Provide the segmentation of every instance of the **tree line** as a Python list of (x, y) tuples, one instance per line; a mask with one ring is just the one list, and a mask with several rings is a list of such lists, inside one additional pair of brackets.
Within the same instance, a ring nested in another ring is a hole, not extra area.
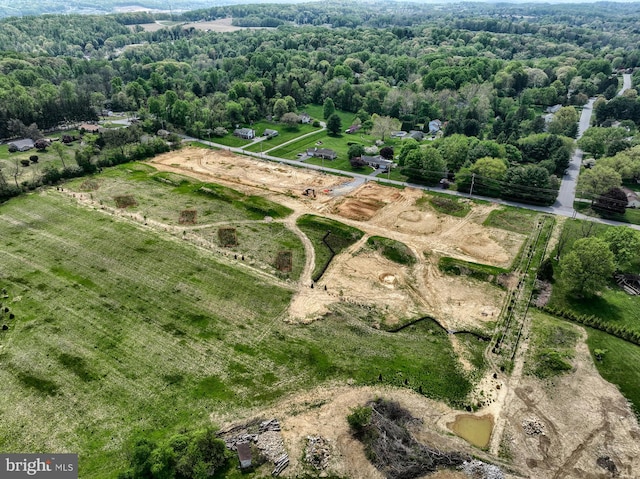
[[(629, 32), (630, 41), (638, 37), (627, 18), (639, 15), (635, 7), (625, 6), (626, 17), (603, 6), (591, 6), (583, 13), (584, 25), (577, 30), (563, 8), (544, 6), (525, 19), (520, 6), (471, 6), (456, 21), (451, 14), (412, 4), (392, 7), (381, 3), (366, 9), (358, 5), (310, 4), (219, 7), (180, 14), (183, 20), (204, 20), (231, 15), (240, 23), (254, 17), (263, 22), (273, 17), (285, 23), (274, 29), (248, 30), (221, 34), (178, 25), (150, 32), (131, 26), (131, 21), (161, 18), (148, 13), (100, 16), (58, 16), (11, 18), (0, 23), (0, 138), (17, 137), (10, 127), (16, 120), (45, 130), (69, 122), (95, 120), (103, 110), (135, 111), (147, 130), (167, 125), (195, 136), (211, 136), (216, 129), (230, 129), (271, 116), (278, 119), (284, 114), (302, 111), (306, 105), (333, 101), (337, 109), (353, 113), (364, 124), (374, 115), (398, 119), (401, 129), (429, 131), (429, 120), (441, 120), (445, 137), (461, 135), (485, 146), (489, 140), (501, 146), (483, 155), (453, 156), (442, 146), (427, 147), (419, 160), (415, 153), (404, 167), (411, 176), (419, 176), (418, 171), (436, 171), (439, 163), (465, 189), (470, 178), (478, 178), (478, 192), (490, 193), (498, 188), (503, 194), (524, 199), (536, 193), (515, 186), (523, 182), (542, 193), (557, 187), (552, 175), (561, 176), (566, 166), (567, 139), (576, 136), (577, 108), (597, 93), (611, 98), (619, 86), (612, 69), (636, 66), (639, 51), (618, 46), (595, 26), (604, 20)], [(640, 120), (634, 109), (637, 99), (615, 99), (596, 109), (596, 118), (603, 122), (620, 112), (607, 113), (623, 101), (634, 105), (620, 105), (633, 123)], [(545, 107), (564, 105), (551, 122), (544, 120)], [(353, 25), (343, 26), (333, 17), (340, 10), (345, 18), (358, 18)], [(507, 171), (486, 160), (476, 164), (480, 158), (502, 159)], [(581, 41), (566, 40), (572, 30)], [(442, 163), (435, 152), (445, 156)]]

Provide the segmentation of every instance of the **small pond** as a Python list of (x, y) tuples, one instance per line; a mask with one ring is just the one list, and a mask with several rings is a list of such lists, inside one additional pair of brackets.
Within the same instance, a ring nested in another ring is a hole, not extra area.
[(493, 416), (489, 414), (484, 416), (476, 416), (468, 414), (463, 414), (456, 417), (455, 421), (447, 425), (453, 432), (475, 446), (480, 448), (484, 448), (488, 446), (490, 439), (494, 423)]

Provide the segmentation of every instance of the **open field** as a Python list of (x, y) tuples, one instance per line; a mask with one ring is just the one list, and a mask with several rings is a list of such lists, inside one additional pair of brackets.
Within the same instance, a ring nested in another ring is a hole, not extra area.
[(165, 21), (160, 21), (153, 23), (140, 24), (131, 26), (132, 29), (137, 26), (141, 27), (144, 31), (151, 32), (157, 31), (163, 28), (169, 28), (181, 24), (184, 29), (193, 28), (199, 30), (217, 32), (221, 33), (232, 32), (249, 28), (247, 27), (240, 27), (232, 25), (232, 18), (230, 17), (210, 21), (192, 22), (188, 23)]
[[(2, 336), (2, 411), (13, 410), (0, 425), (2, 449), (77, 451), (82, 454), (82, 477), (113, 477), (124, 460), (122, 448), (133, 434), (152, 433), (160, 436), (205, 423), (209, 412), (223, 413), (268, 403), (287, 393), (331, 379), (366, 384), (378, 381), (380, 374), (386, 384), (420, 386), (427, 395), (461, 405), (471, 386), (458, 364), (446, 334), (424, 322), (400, 333), (384, 333), (367, 326), (368, 310), (348, 305), (336, 305), (330, 318), (308, 325), (288, 325), (282, 321), (292, 291), (248, 266), (215, 257), (186, 242), (119, 217), (83, 207), (62, 192), (51, 191), (14, 200), (2, 206), (1, 236), (13, 239), (6, 245), (1, 280), (8, 293), (7, 303), (16, 316)], [(22, 430), (35, 417), (47, 417), (50, 421), (25, 435)]]

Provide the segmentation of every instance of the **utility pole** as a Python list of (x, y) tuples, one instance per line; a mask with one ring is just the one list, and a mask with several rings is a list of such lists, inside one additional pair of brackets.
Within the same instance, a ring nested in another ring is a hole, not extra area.
[(470, 189), (469, 195), (471, 196), (473, 192), (474, 183), (475, 177), (475, 173), (473, 173), (472, 176), (471, 184)]

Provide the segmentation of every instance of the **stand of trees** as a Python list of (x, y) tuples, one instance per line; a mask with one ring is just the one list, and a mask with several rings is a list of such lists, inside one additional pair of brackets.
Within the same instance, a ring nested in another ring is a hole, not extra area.
[[(585, 6), (578, 29), (564, 6), (528, 6), (536, 15), (516, 5), (466, 5), (454, 15), (419, 4), (389, 6), (383, 2), (364, 5), (352, 4), (235, 5), (175, 14), (173, 20), (209, 20), (232, 16), (236, 25), (278, 25), (276, 29), (243, 30), (224, 34), (199, 29), (197, 24), (177, 25), (151, 32), (132, 24), (166, 18), (166, 14), (132, 13), (105, 16), (77, 15), (11, 18), (0, 21), (0, 138), (17, 137), (16, 122), (46, 130), (65, 123), (97, 119), (102, 110), (135, 111), (148, 131), (164, 126), (204, 137), (267, 117), (284, 118), (312, 103), (324, 106), (325, 121), (337, 110), (356, 113), (364, 128), (385, 140), (397, 128), (429, 131), (429, 120), (441, 120), (445, 137), (456, 138), (453, 145), (439, 140), (433, 144), (438, 153), (428, 149), (414, 154), (405, 168), (412, 178), (431, 181), (445, 174), (466, 189), (470, 173), (481, 182), (478, 191), (547, 204), (568, 162), (571, 138), (576, 134), (577, 107), (599, 92), (608, 99), (617, 86), (614, 68), (632, 68), (640, 63), (640, 51), (628, 46), (640, 44), (634, 21), (640, 19), (640, 6), (625, 3), (614, 10), (598, 4)], [(596, 105), (596, 119), (600, 124), (614, 117), (634, 124), (640, 120), (637, 97), (626, 95)], [(506, 166), (504, 174), (485, 175), (489, 163), (474, 164), (481, 158), (501, 159)], [(556, 103), (564, 106), (547, 127), (540, 111)], [(605, 150), (613, 155), (627, 146), (624, 137), (610, 140)], [(333, 119), (329, 125), (337, 134), (343, 126)]]

